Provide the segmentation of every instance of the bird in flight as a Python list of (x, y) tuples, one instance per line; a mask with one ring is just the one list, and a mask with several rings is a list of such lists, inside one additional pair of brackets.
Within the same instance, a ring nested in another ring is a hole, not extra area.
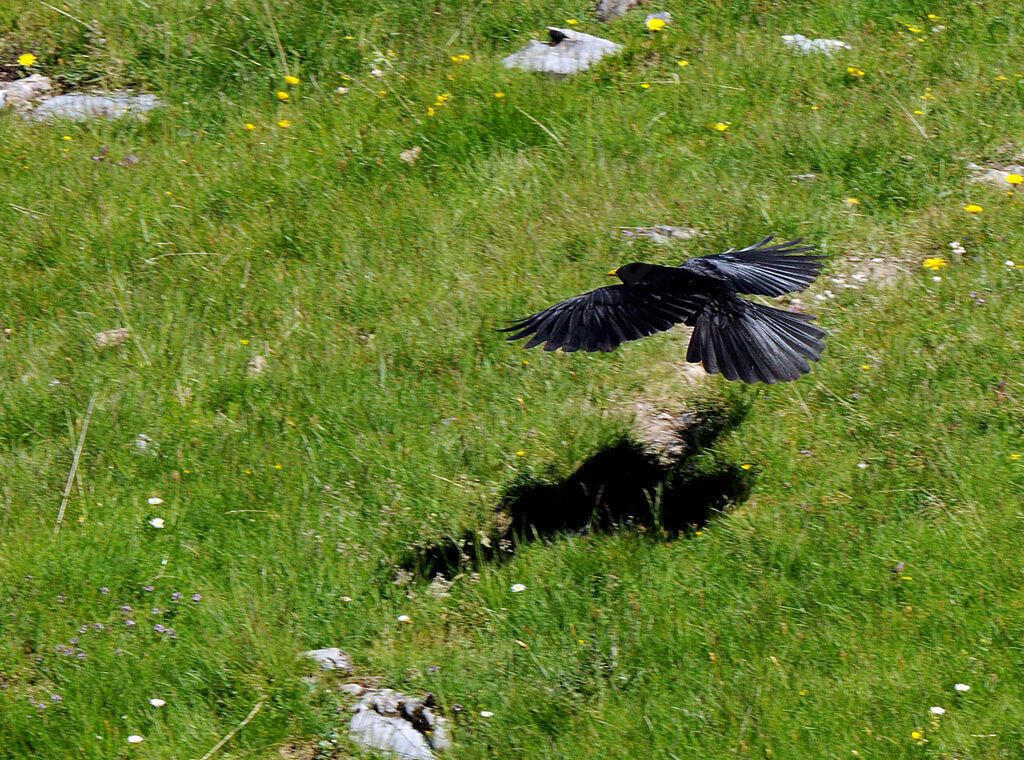
[(702, 363), (706, 371), (748, 383), (793, 381), (810, 370), (807, 360), (817, 361), (824, 349), (824, 330), (810, 323), (816, 318), (811, 315), (789, 312), (744, 299), (739, 294), (778, 296), (805, 289), (819, 275), (825, 256), (801, 255), (817, 246), (799, 246), (803, 239), (771, 245), (774, 234), (749, 247), (688, 260), (678, 267), (632, 262), (608, 273), (618, 277), (623, 283), (600, 288), (561, 302), (501, 330), (513, 333), (507, 340), (529, 338), (526, 349), (543, 344), (546, 351), (612, 351), (622, 343), (651, 335), (681, 323), (693, 327), (685, 360)]

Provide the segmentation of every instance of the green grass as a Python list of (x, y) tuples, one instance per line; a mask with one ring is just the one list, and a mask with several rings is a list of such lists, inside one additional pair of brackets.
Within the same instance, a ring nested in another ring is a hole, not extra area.
[[(1019, 374), (1024, 291), (1024, 228), (1020, 192), (967, 183), (966, 162), (1004, 163), (1024, 148), (1024, 57), (1017, 42), (1024, 14), (1018, 4), (656, 2), (607, 26), (592, 21), (588, 5), (533, 2), (455, 3), (67, 0), (60, 15), (41, 3), (15, 0), (0, 8), (0, 65), (32, 51), (36, 69), (70, 86), (143, 87), (168, 103), (146, 121), (43, 125), (0, 112), (0, 329), (0, 757), (201, 757), (262, 701), (262, 708), (218, 756), (277, 758), (279, 746), (316, 746), (325, 757), (365, 756), (347, 740), (347, 704), (328, 681), (310, 685), (301, 650), (338, 645), (353, 655), (360, 676), (415, 693), (431, 691), (454, 722), (457, 758), (547, 757), (1019, 758), (1024, 750), (1024, 600), (1019, 541), (1024, 524), (1024, 388)], [(697, 402), (671, 364), (685, 355), (683, 338), (666, 334), (599, 356), (524, 353), (493, 328), (604, 281), (608, 268), (637, 258), (667, 263), (755, 241), (769, 232), (810, 238), (830, 257), (825, 279), (803, 300), (830, 332), (824, 359), (800, 382), (768, 390), (736, 387), (713, 377), (698, 401), (748, 410), (744, 419), (698, 454), (692, 465), (711, 472), (749, 465), (750, 497), (697, 532), (666, 536), (656, 527), (520, 541), (513, 556), (449, 569), (450, 597), (430, 593), (430, 576), (404, 574), (431, 545), (494, 533), (498, 507), (523, 484), (556, 482), (629, 433), (634, 399), (646, 394), (682, 409)], [(626, 43), (627, 52), (567, 81), (503, 70), (499, 58), (573, 17), (581, 29)], [(885, 257), (907, 271), (888, 285), (846, 291), (827, 279), (849, 274), (848, 257)], [(616, 228), (656, 223), (701, 227), (709, 235), (674, 249), (616, 239)], [(780, 34), (839, 37), (854, 45), (834, 58), (790, 56)], [(96, 400), (60, 532), (53, 529), (90, 401)], [(95, 332), (130, 326), (131, 342), (98, 351)], [(658, 35), (642, 29), (647, 10), (670, 10), (676, 21)], [(938, 283), (920, 263), (938, 255), (949, 261)], [(258, 354), (268, 365), (256, 376), (246, 366)], [(420, 145), (414, 167), (398, 154)]]

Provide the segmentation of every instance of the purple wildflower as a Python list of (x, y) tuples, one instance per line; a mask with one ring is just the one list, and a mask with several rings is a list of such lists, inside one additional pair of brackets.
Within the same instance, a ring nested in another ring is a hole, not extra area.
[(154, 586), (150, 585), (148, 585), (143, 587), (143, 591), (150, 592), (154, 591)]
[(62, 695), (58, 694), (52, 694), (51, 696), (51, 700), (56, 703), (62, 703), (63, 699)]
[(104, 630), (105, 628), (104, 624), (100, 623), (101, 622), (97, 622), (93, 624), (93, 628), (97, 630)]
[(81, 651), (76, 654), (78, 659), (83, 660), (87, 659), (87, 654), (85, 651)]
[(114, 650), (115, 657), (116, 656), (121, 656), (125, 653), (123, 649), (118, 648)]
[(109, 594), (109, 588), (104, 586), (100, 588), (100, 590), (101, 594), (105, 594), (103, 595)]
[(173, 592), (170, 598), (174, 601), (181, 601), (184, 597), (183, 593), (177, 592)]
[(153, 626), (153, 630), (159, 633), (164, 633), (167, 629), (164, 625), (160, 624), (157, 624)]
[(197, 602), (201, 601), (202, 597), (200, 593), (194, 593), (191, 598), (193, 602)]
[(132, 608), (128, 605), (124, 605), (120, 608), (123, 613), (130, 613), (132, 612)]
[(58, 602), (62, 604), (66, 602), (67, 598), (68, 597), (62, 594), (58, 594), (57, 597)]
[(159, 615), (164, 611), (157, 607), (154, 607), (151, 612), (152, 615)]
[(129, 619), (125, 621), (126, 626), (131, 627), (135, 626), (137, 622), (132, 619)]

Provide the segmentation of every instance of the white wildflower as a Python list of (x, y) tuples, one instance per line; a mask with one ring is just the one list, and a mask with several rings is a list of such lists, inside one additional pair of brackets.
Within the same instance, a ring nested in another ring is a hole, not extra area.
[(163, 499), (157, 496), (148, 498), (148, 504), (153, 505), (159, 505), (164, 503)]
[(155, 707), (162, 707), (166, 704), (165, 700), (158, 698), (153, 698), (149, 700), (150, 704)]
[(526, 590), (526, 586), (521, 583), (516, 583), (511, 586), (511, 592), (516, 593), (522, 592)]
[(151, 526), (158, 529), (161, 529), (165, 527), (165, 521), (161, 518), (157, 517), (151, 519), (148, 521)]
[(969, 685), (962, 683), (958, 683), (954, 685), (954, 689), (959, 692), (965, 692), (969, 691), (971, 687)]

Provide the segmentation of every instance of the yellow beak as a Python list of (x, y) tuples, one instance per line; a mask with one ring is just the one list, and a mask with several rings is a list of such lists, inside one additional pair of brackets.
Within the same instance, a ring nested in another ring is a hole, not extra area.
[(609, 271), (605, 274), (608, 276), (617, 276), (617, 269), (614, 269)]

